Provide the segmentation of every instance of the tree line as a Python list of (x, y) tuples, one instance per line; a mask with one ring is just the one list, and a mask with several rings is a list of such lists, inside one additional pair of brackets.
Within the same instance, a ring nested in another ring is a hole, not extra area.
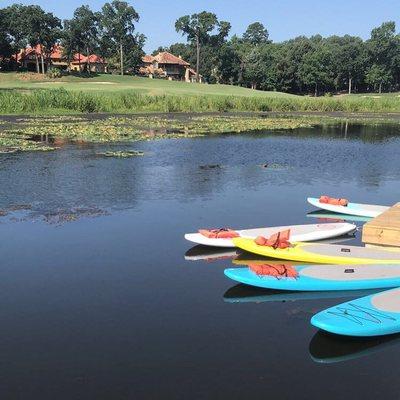
[[(110, 65), (124, 74), (125, 71), (133, 70), (140, 62), (143, 52), (143, 46), (146, 39), (144, 35), (135, 32), (135, 23), (139, 21), (139, 15), (134, 8), (124, 1), (114, 0), (109, 3), (105, 3), (100, 12), (93, 12), (88, 5), (83, 5), (75, 10), (72, 18), (62, 21), (52, 13), (44, 11), (40, 6), (16, 4), (0, 9), (0, 60), (3, 64), (3, 69), (16, 67), (15, 60), (20, 50), (29, 46), (35, 48), (39, 46), (41, 50), (40, 54), (36, 54), (36, 70), (44, 73), (44, 62), (51, 52), (55, 44), (62, 44), (64, 55), (70, 61), (75, 54), (88, 56), (92, 54), (96, 54), (107, 59)], [(10, 56), (16, 55), (14, 59)]]
[(396, 33), (395, 22), (386, 22), (371, 31), (370, 39), (364, 41), (360, 37), (347, 35), (324, 37), (317, 35), (310, 37), (301, 36), (277, 44), (270, 40), (268, 31), (261, 22), (251, 23), (241, 37), (237, 35), (228, 38), (231, 27), (229, 22), (219, 20), (215, 14), (207, 12), (197, 14), (188, 15), (176, 20), (175, 29), (187, 37), (187, 43), (177, 43), (165, 48), (158, 48), (156, 52), (163, 50), (180, 55), (195, 66), (206, 82), (231, 84), (249, 87), (255, 89), (279, 91), (301, 94), (312, 93), (316, 96), (323, 93), (379, 91), (377, 92), (400, 90), (400, 35)]
[[(175, 23), (175, 29), (186, 38), (186, 42), (158, 48), (154, 53), (168, 51), (181, 57), (196, 67), (197, 79), (200, 73), (205, 82), (245, 86), (255, 89), (280, 91), (301, 94), (312, 93), (316, 95), (325, 93), (379, 91), (400, 91), (400, 35), (396, 33), (395, 22), (386, 22), (372, 30), (368, 41), (351, 35), (323, 37), (319, 35), (309, 37), (301, 36), (275, 44), (269, 37), (268, 31), (261, 22), (251, 23), (243, 34), (230, 36), (231, 24), (218, 18), (214, 13), (204, 11), (200, 13), (182, 16)], [(54, 15), (43, 10), (40, 6), (16, 4), (0, 9), (0, 61), (7, 62), (13, 54), (17, 55), (21, 48), (41, 46), (42, 51), (36, 62), (36, 70), (44, 72), (44, 59), (57, 42), (63, 46), (65, 55), (70, 61), (75, 53), (87, 55), (96, 54), (107, 59), (111, 68), (120, 72), (135, 72), (140, 65), (146, 37), (135, 30), (135, 25), (139, 20), (139, 13), (125, 1), (114, 0), (105, 4), (99, 12), (92, 11), (89, 6), (84, 5), (76, 9), (71, 19), (62, 21)]]

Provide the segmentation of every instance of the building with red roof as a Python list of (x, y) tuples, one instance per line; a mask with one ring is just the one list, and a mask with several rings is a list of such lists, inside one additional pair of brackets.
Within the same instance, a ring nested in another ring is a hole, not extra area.
[(142, 65), (139, 71), (140, 74), (151, 78), (156, 77), (172, 80), (176, 80), (190, 82), (194, 82), (196, 79), (196, 74), (194, 70), (190, 68), (190, 64), (181, 58), (174, 55), (168, 52), (161, 52), (154, 56), (150, 55), (146, 55), (142, 57)]
[(102, 58), (96, 54), (92, 54), (88, 57), (82, 54), (76, 53), (70, 61), (64, 53), (61, 45), (57, 44), (48, 52), (44, 51), (43, 46), (38, 45), (33, 48), (29, 47), (20, 51), (17, 56), (17, 63), (23, 68), (29, 71), (37, 71), (37, 63), (39, 64), (39, 68), (41, 71), (42, 52), (43, 54), (43, 61), (45, 69), (46, 70), (53, 67), (63, 70), (83, 71), (87, 71), (101, 73), (106, 73), (107, 71), (108, 63)]
[(108, 72), (108, 63), (104, 59), (97, 55), (93, 54), (89, 55), (88, 57), (80, 53), (76, 53), (70, 63), (70, 70), (75, 71), (87, 71), (99, 73), (104, 73)]

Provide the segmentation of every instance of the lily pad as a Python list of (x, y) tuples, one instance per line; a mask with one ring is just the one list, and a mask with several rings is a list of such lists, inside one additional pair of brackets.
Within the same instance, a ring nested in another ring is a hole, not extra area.
[(96, 154), (98, 155), (106, 157), (129, 158), (132, 157), (140, 156), (144, 156), (144, 152), (135, 150), (129, 150), (127, 151), (110, 151), (98, 153)]

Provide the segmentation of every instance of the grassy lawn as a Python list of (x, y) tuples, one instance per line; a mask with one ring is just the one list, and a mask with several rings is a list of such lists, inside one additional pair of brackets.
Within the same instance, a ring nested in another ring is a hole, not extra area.
[(291, 95), (279, 92), (267, 92), (227, 85), (195, 84), (128, 76), (98, 75), (88, 78), (69, 76), (58, 79), (52, 79), (33, 74), (0, 73), (0, 114), (45, 114), (49, 115), (79, 113), (92, 113), (96, 112), (109, 113), (166, 112), (210, 112), (243, 111), (255, 112), (264, 111), (287, 112), (307, 112), (384, 113), (400, 113), (400, 97), (399, 93), (383, 94), (365, 94), (315, 97)]
[[(230, 96), (263, 97), (296, 97), (292, 95), (279, 92), (266, 92), (253, 90), (236, 86), (215, 84), (215, 85), (189, 83), (146, 78), (142, 77), (124, 76), (101, 74), (88, 78), (83, 78), (75, 76), (68, 76), (58, 79), (48, 79), (37, 76), (37, 80), (30, 80), (24, 79), (25, 74), (7, 73), (0, 73), (0, 89), (26, 89), (63, 88), (67, 90), (112, 92), (133, 91), (150, 95), (207, 95)], [(36, 74), (31, 76), (36, 78)]]

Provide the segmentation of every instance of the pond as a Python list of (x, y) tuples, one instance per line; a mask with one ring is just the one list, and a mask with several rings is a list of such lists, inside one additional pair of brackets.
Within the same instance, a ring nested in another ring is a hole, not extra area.
[[(400, 356), (400, 336), (370, 340), (343, 339), (318, 333), (309, 323), (311, 316), (320, 310), (365, 293), (287, 293), (254, 289), (236, 285), (224, 276), (223, 270), (232, 266), (232, 255), (192, 247), (182, 236), (201, 228), (226, 226), (237, 228), (313, 223), (319, 220), (306, 215), (312, 210), (305, 197), (325, 194), (345, 197), (357, 202), (388, 205), (400, 201), (400, 126), (386, 124), (367, 126), (352, 124), (291, 131), (164, 140), (123, 144), (66, 144), (57, 151), (0, 155), (0, 241), (1, 257), (0, 280), (0, 355), (1, 394), (6, 398), (70, 399), (75, 398), (117, 399), (221, 399), (264, 398), (329, 399), (361, 397), (370, 399), (396, 397), (400, 389), (396, 365)], [(99, 152), (133, 150), (144, 151), (144, 156), (124, 159), (98, 156)], [(348, 244), (361, 244), (358, 233)], [(246, 260), (247, 254), (239, 254), (236, 264)]]

